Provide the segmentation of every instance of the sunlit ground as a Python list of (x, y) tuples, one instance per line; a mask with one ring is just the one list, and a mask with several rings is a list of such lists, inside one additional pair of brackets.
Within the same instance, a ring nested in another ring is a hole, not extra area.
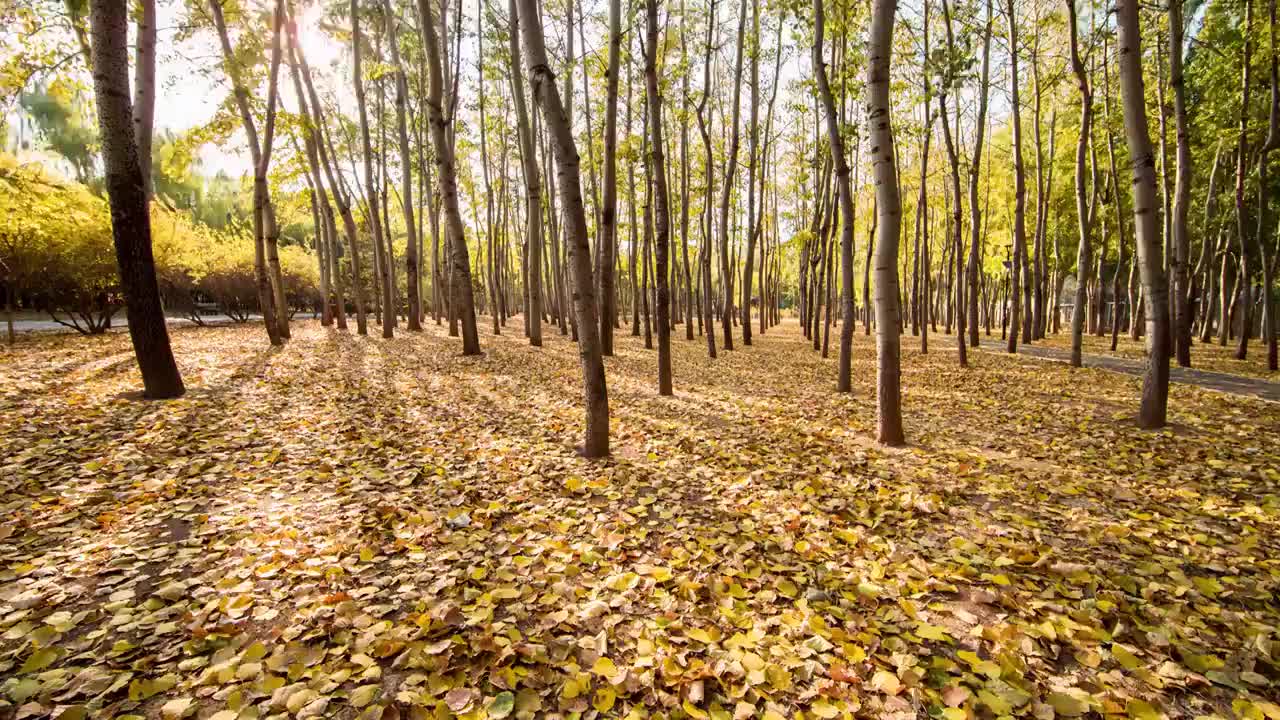
[(853, 395), (835, 394), (835, 361), (819, 359), (791, 321), (715, 361), (675, 330), (675, 398), (656, 396), (656, 356), (623, 330), (608, 365), (615, 454), (601, 463), (575, 457), (583, 417), (576, 347), (550, 329), (544, 349), (528, 348), (516, 317), (497, 339), (480, 320), (485, 356), (465, 359), (439, 326), (384, 342), (298, 322), (288, 346), (272, 351), (260, 326), (178, 329), (172, 339), (190, 392), (181, 401), (132, 401), (138, 383), (127, 336), (30, 338), (0, 357), (0, 699), (0, 717), (324, 717), (511, 716), (826, 717), (1155, 716), (1277, 717), (1277, 586), (1280, 575), (1280, 405), (1175, 385), (1169, 431), (1134, 429), (1139, 378), (979, 352), (963, 370), (942, 338), (926, 357), (904, 336), (905, 450), (874, 444), (874, 344), (857, 329)]

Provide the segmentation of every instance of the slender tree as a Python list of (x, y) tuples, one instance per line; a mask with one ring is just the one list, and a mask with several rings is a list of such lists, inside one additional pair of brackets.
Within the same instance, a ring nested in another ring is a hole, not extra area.
[(719, 212), (719, 226), (722, 279), (722, 310), (723, 344), (726, 350), (734, 350), (732, 333), (733, 317), (733, 282), (734, 274), (729, 245), (729, 213), (737, 164), (740, 137), (739, 128), (747, 7), (750, 0), (741, 0), (738, 24), (736, 56), (733, 87), (730, 104), (729, 140)]
[(656, 324), (658, 344), (658, 382), (660, 395), (673, 395), (670, 339), (670, 307), (669, 266), (670, 210), (663, 136), (662, 105), (663, 101), (658, 75), (658, 55), (660, 51), (658, 21), (658, 0), (646, 0), (647, 40), (645, 47), (645, 70), (650, 136), (650, 162), (652, 163), (656, 274)]
[(509, 0), (508, 14), (511, 75), (526, 195), (527, 287), (528, 304), (525, 310), (530, 346), (542, 346), (542, 289), (541, 276), (543, 240), (540, 175), (525, 96), (523, 74), (520, 68), (519, 31), (519, 15), (515, 0)]
[(408, 84), (407, 75), (400, 57), (397, 25), (398, 21), (389, 0), (383, 0), (383, 11), (388, 30), (392, 64), (395, 72), (396, 90), (395, 100), (398, 142), (401, 161), (401, 178), (400, 199), (406, 226), (406, 281), (408, 313), (407, 328), (411, 331), (421, 331), (421, 309), (417, 226), (414, 215), (412, 180), (412, 163), (407, 118)]
[(1127, 142), (1132, 168), (1133, 213), (1137, 232), (1138, 261), (1145, 295), (1148, 355), (1138, 422), (1142, 428), (1161, 428), (1166, 421), (1169, 375), (1169, 328), (1168, 301), (1156, 209), (1155, 165), (1149, 132), (1142, 69), (1138, 0), (1118, 0), (1116, 7), (1120, 80)]
[(426, 101), (429, 115), (441, 200), (445, 210), (447, 225), (446, 240), (449, 250), (451, 308), (461, 322), (464, 355), (477, 355), (481, 352), (477, 333), (473, 291), (471, 283), (469, 253), (467, 248), (457, 193), (456, 159), (444, 111), (444, 82), (439, 41), (433, 24), (429, 0), (418, 0), (420, 13), (423, 20), (420, 27), (428, 67), (429, 89)]
[(890, 68), (897, 0), (873, 0), (868, 47), (867, 78), (867, 127), (870, 133), (871, 163), (875, 180), (879, 231), (876, 241), (875, 282), (875, 312), (877, 327), (877, 379), (878, 439), (881, 444), (895, 446), (905, 444), (901, 407), (899, 292), (897, 268), (901, 212), (891, 115), (891, 77)]
[[(1081, 367), (1087, 293), (1087, 280), (1085, 274), (1092, 263), (1091, 240), (1091, 228), (1097, 203), (1086, 197), (1086, 163), (1090, 149), (1093, 97), (1090, 86), (1088, 72), (1079, 52), (1078, 23), (1075, 0), (1065, 0), (1068, 11), (1068, 27), (1071, 68), (1076, 78), (1081, 100), (1081, 116), (1075, 163), (1075, 201), (1078, 221), (1079, 239), (1076, 267), (1076, 287), (1072, 315), (1070, 364), (1074, 367)], [(1092, 185), (1092, 194), (1096, 199), (1097, 185), (1095, 181)]]
[(565, 236), (573, 283), (573, 302), (579, 330), (578, 350), (583, 373), (586, 416), (585, 438), (581, 451), (586, 457), (601, 457), (609, 455), (609, 412), (604, 365), (600, 346), (587, 227), (581, 191), (579, 157), (571, 128), (547, 58), (543, 33), (536, 0), (518, 0), (518, 12), (524, 21), (520, 26), (526, 62), (531, 77), (532, 95), (541, 107), (552, 137), (560, 192), (564, 205)]
[[(980, 174), (980, 165), (987, 122), (989, 87), (990, 49), (993, 26), (992, 1), (986, 0), (985, 21), (983, 28), (983, 47), (979, 85), (977, 118), (974, 127), (974, 149), (969, 170), (968, 194), (970, 215), (970, 240), (966, 273), (967, 322), (970, 346), (975, 347), (979, 346), (979, 306), (980, 246), (982, 235), (982, 213), (979, 208), (978, 193)], [(1025, 184), (1022, 197), (1025, 204)]]
[[(128, 10), (124, 3), (111, 0), (94, 0), (90, 3), (91, 53), (98, 122), (116, 258), (126, 307), (130, 337), (143, 381), (145, 397), (152, 399), (176, 398), (184, 394), (185, 387), (172, 352), (155, 269), (146, 185), (135, 139), (135, 117), (141, 117), (150, 135), (151, 118), (145, 109), (135, 114), (129, 95), (129, 63), (127, 46)], [(153, 54), (138, 57), (139, 64), (155, 62)], [(154, 77), (154, 65), (149, 72)]]
[(840, 131), (835, 102), (827, 76), (823, 51), (825, 20), (823, 0), (814, 0), (814, 37), (812, 51), (812, 61), (820, 97), (825, 110), (829, 149), (836, 177), (841, 217), (841, 258), (840, 262), (841, 284), (841, 305), (842, 321), (838, 365), (838, 392), (851, 392), (851, 367), (852, 345), (855, 317), (853, 295), (853, 251), (854, 215), (849, 167)]
[[(1019, 334), (1021, 305), (1018, 300), (1021, 294), (1022, 284), (1026, 282), (1023, 271), (1026, 257), (1026, 189), (1025, 170), (1022, 148), (1022, 132), (1019, 78), (1017, 18), (1014, 0), (1008, 0), (1006, 11), (1008, 22), (1008, 38), (1010, 46), (1010, 107), (1012, 127), (1012, 143), (1014, 160), (1015, 198), (1012, 258), (1010, 273), (1011, 293), (1012, 300), (1011, 305), (1010, 331), (1007, 340), (1007, 352), (1016, 353)], [(972, 339), (977, 337), (976, 326), (970, 329)], [(976, 316), (971, 312), (970, 321), (976, 324)], [(971, 298), (970, 307), (975, 307)]]

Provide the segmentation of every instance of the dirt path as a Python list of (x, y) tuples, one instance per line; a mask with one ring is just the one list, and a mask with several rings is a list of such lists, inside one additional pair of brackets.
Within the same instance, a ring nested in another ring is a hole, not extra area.
[[(1200, 387), (1225, 393), (1252, 396), (1270, 402), (1280, 402), (1280, 383), (1238, 375), (1172, 366), (1170, 370), (1171, 381)], [(1093, 354), (1084, 354), (1083, 361), (1085, 366), (1131, 375), (1141, 375), (1146, 365), (1140, 360)], [(1049, 361), (1065, 363), (1069, 362), (1070, 352), (1064, 349), (1031, 345), (1021, 345), (1017, 351), (1021, 355)], [(986, 343), (978, 347), (982, 352), (1005, 354), (1003, 347)]]

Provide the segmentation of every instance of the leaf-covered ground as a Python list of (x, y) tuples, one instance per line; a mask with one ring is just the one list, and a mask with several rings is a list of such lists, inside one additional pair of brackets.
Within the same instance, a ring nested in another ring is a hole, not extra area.
[(655, 355), (624, 332), (608, 365), (615, 454), (607, 463), (574, 456), (582, 419), (575, 346), (553, 333), (542, 350), (525, 346), (513, 321), (503, 338), (484, 337), (485, 357), (464, 359), (439, 328), (386, 341), (336, 333), (306, 321), (283, 350), (270, 350), (259, 327), (183, 329), (173, 337), (190, 392), (178, 402), (140, 402), (127, 336), (31, 339), (0, 358), (0, 717), (342, 718), (663, 716), (673, 718), (1098, 716), (1279, 718), (1280, 450), (1280, 405), (1181, 386), (1172, 388), (1170, 431), (1134, 430), (1138, 378), (978, 352), (964, 371), (943, 346), (926, 357), (905, 337), (904, 380), (908, 449), (874, 445), (873, 344), (858, 331), (852, 396), (834, 394), (834, 363), (808, 350), (793, 322), (714, 362), (676, 330), (674, 399), (655, 395)]

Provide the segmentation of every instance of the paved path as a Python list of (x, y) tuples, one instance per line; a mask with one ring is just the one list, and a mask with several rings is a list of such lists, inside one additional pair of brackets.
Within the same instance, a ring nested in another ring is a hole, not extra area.
[[(33, 318), (28, 315), (14, 320), (14, 329), (16, 333), (36, 332), (47, 333), (77, 333), (75, 329), (46, 318)], [(201, 316), (205, 323), (211, 325), (233, 324), (237, 322), (228, 316), (220, 314)], [(118, 332), (127, 330), (127, 316), (123, 313), (119, 313), (112, 318), (112, 325), (107, 332)], [(196, 324), (187, 317), (167, 316), (166, 321), (169, 326), (174, 327), (190, 326)], [(0, 335), (7, 329), (4, 319), (0, 316)], [(261, 315), (252, 315), (249, 321), (261, 321)], [(300, 313), (296, 317), (301, 318), (305, 316)]]
[[(1271, 402), (1280, 402), (1280, 383), (1258, 378), (1194, 369), (1183, 368), (1173, 365), (1170, 370), (1171, 381), (1226, 393), (1252, 396)], [(1143, 375), (1146, 363), (1138, 360), (1104, 355), (1084, 354), (1083, 359), (1084, 366), (1133, 375)], [(1070, 350), (1032, 345), (1019, 345), (1018, 355), (1049, 361), (1067, 363), (1070, 359)], [(980, 351), (996, 354), (1006, 354), (1003, 348), (984, 343), (978, 347)]]

